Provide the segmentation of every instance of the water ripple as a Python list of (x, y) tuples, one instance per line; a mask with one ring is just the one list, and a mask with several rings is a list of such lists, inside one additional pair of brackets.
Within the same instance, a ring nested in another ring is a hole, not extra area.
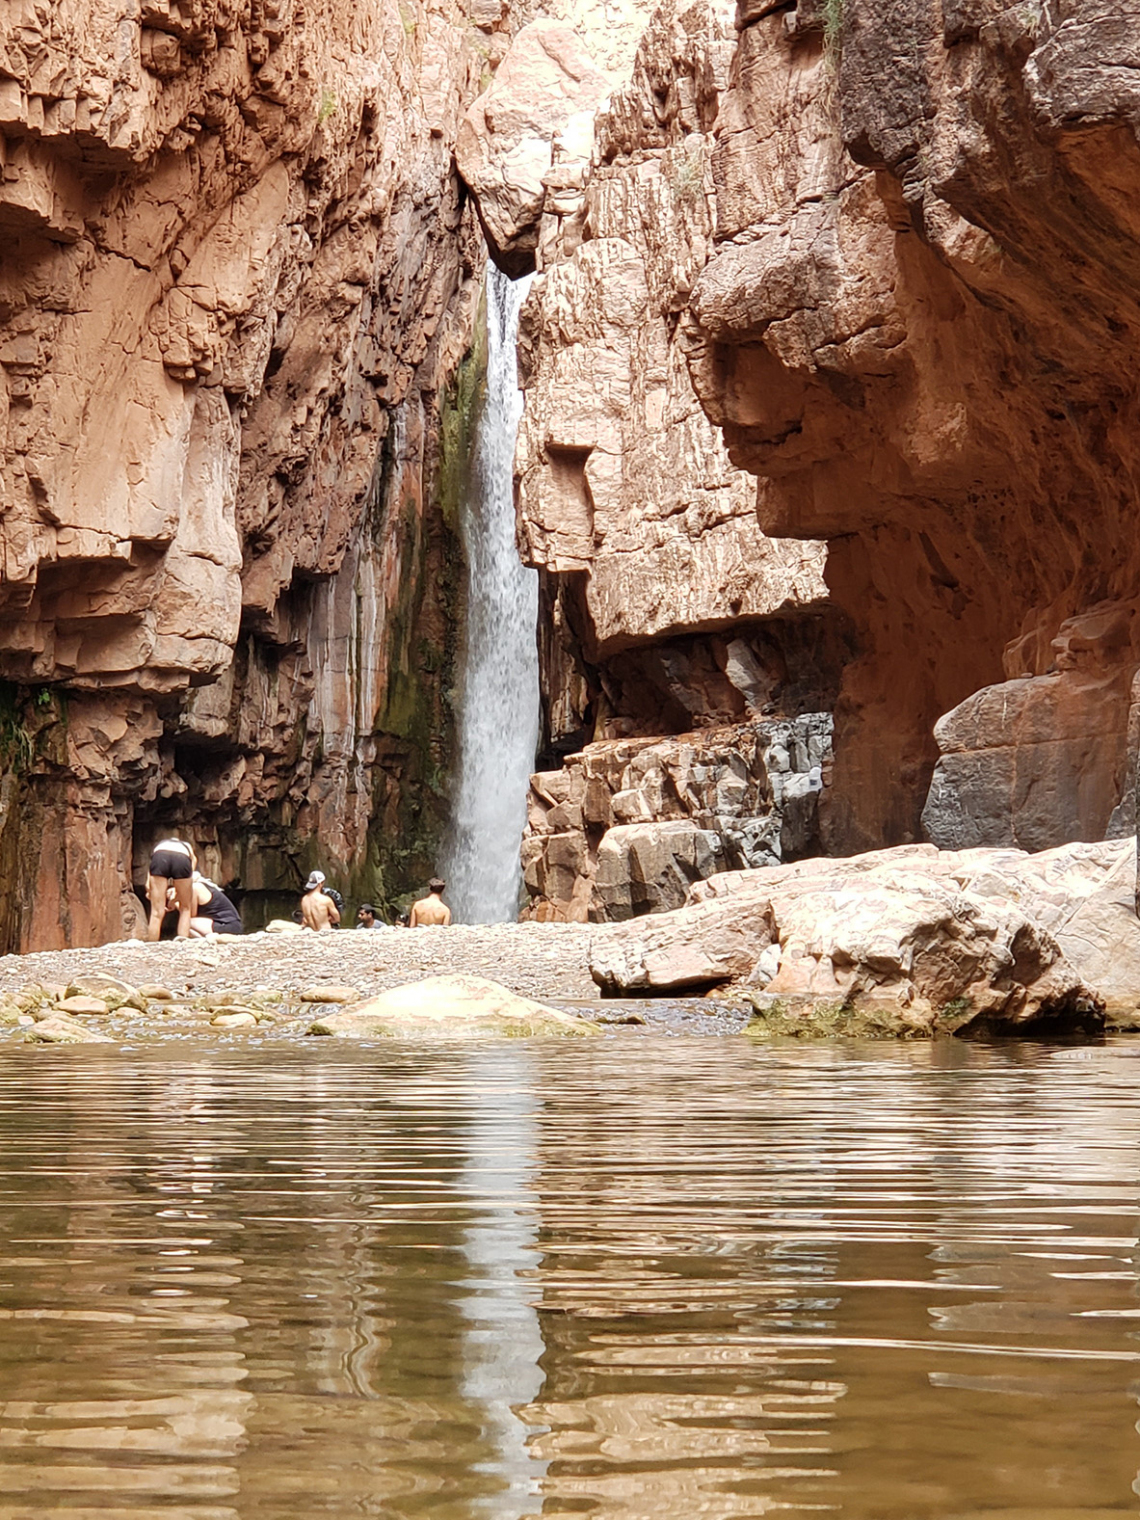
[(1137, 1513), (1140, 1314), (1136, 1269), (1140, 1053), (1123, 1041), (1080, 1052), (1016, 1046), (752, 1048), (743, 1041), (642, 1037), (566, 1047), (542, 1041), (451, 1049), (19, 1050), (0, 1054), (0, 1520), (295, 1520), (299, 1516), (681, 1519), (840, 1512), (857, 1520), (1098, 1520)]

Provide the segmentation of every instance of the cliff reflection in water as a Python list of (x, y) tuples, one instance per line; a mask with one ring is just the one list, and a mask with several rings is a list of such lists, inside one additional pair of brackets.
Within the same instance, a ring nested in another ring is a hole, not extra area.
[(1126, 1043), (1093, 1050), (929, 1046), (755, 1050), (742, 1041), (628, 1037), (601, 1042), (424, 1049), (113, 1052), (8, 1049), (0, 1066), (0, 1400), (0, 1520), (47, 1516), (224, 1520), (308, 1516), (719, 1517), (831, 1512), (872, 1520), (979, 1515), (1074, 1520), (1137, 1513), (1136, 1160), (1135, 1055)]

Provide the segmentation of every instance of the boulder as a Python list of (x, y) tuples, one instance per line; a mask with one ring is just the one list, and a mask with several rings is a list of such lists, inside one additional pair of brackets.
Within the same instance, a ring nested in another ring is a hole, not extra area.
[(174, 1001), (174, 993), (169, 989), (159, 984), (148, 984), (141, 984), (138, 989), (141, 996), (149, 1001), (168, 1002)]
[(488, 979), (467, 975), (438, 975), (398, 987), (355, 1007), (327, 1015), (310, 1026), (309, 1034), (347, 1037), (585, 1035), (597, 1033), (596, 1025), (520, 996)]
[(360, 994), (356, 988), (340, 985), (323, 986), (317, 985), (303, 989), (299, 995), (300, 1001), (317, 1004), (353, 1004), (359, 1000)]
[(641, 918), (597, 935), (591, 948), (590, 967), (594, 980), (609, 994), (698, 987), (740, 979), (750, 972), (775, 933), (771, 902), (764, 894), (740, 894), (722, 901), (710, 901), (656, 916)]
[[(680, 987), (695, 982), (697, 968), (714, 964), (719, 936), (733, 915), (766, 914), (765, 931), (738, 935), (739, 955), (721, 979), (743, 981), (773, 1002), (814, 1013), (839, 1009), (880, 1017), (886, 1032), (1100, 1028), (1106, 1002), (1090, 969), (1105, 977), (1114, 952), (1126, 962), (1140, 951), (1140, 926), (1126, 921), (1129, 843), (1105, 846), (1070, 846), (1059, 860), (1012, 851), (940, 852), (930, 846), (901, 847), (842, 860), (811, 860), (761, 870), (726, 873), (695, 885), (687, 907), (598, 936), (590, 955), (593, 978), (611, 991)], [(1096, 925), (1097, 961), (1080, 942), (1089, 922)], [(1083, 910), (1065, 883), (1081, 877)], [(1058, 937), (1076, 920), (1063, 947)], [(1116, 916), (1106, 912), (1115, 893)]]
[(957, 879), (976, 896), (1011, 898), (1026, 915), (1051, 933), (1067, 959), (1104, 1002), (1110, 1024), (1135, 1025), (1140, 1008), (1140, 924), (1135, 907), (1136, 847), (1132, 837), (1092, 843), (1074, 843), (1030, 855), (1015, 851), (963, 851), (952, 868)]
[(101, 998), (84, 995), (74, 995), (61, 1000), (57, 1006), (59, 1011), (69, 1016), (103, 1016), (108, 1014), (111, 1010), (109, 1003)]
[(29, 1028), (27, 1038), (33, 1041), (45, 1043), (112, 1043), (111, 1038), (89, 1028), (77, 1020), (61, 1014), (55, 1014), (34, 1024)]
[(1122, 798), (1127, 774), (1130, 687), (1137, 660), (1132, 646), (1134, 609), (1125, 604), (1104, 603), (1064, 622), (1052, 643), (1053, 667), (1047, 674), (1021, 676), (977, 691), (938, 720), (933, 731), (940, 751), (923, 814), (923, 827), (929, 838), (943, 848), (1011, 845), (1038, 852), (1072, 841), (1102, 839)]
[(256, 1014), (251, 1010), (232, 1009), (218, 1014), (211, 1019), (211, 1026), (226, 1029), (254, 1027), (258, 1022)]
[(73, 978), (66, 988), (67, 997), (85, 996), (102, 1000), (111, 1012), (122, 1006), (130, 1006), (142, 1012), (146, 1012), (146, 1000), (136, 987), (109, 974), (94, 972)]
[(1065, 958), (1054, 937), (1005, 899), (984, 899), (960, 890), (952, 880), (883, 872), (846, 882), (821, 877), (772, 896), (781, 949), (779, 968), (763, 989), (771, 995), (807, 998), (818, 1004), (911, 1010), (932, 1026), (960, 1031), (970, 1024), (1012, 1033), (1031, 1024), (1097, 1023), (1098, 997)]

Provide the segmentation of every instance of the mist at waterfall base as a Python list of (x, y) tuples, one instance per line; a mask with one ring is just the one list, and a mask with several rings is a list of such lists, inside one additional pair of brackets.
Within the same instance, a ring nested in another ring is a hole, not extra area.
[(516, 352), (519, 312), (531, 278), (512, 281), (489, 261), (486, 285), (487, 357), (486, 395), (477, 422), (471, 476), (464, 494), (462, 527), (467, 560), (467, 628), (459, 720), (459, 757), (450, 842), (445, 863), (448, 902), (456, 923), (514, 922), (518, 914), (521, 884), (520, 849), (529, 776), (533, 768), (539, 725), (539, 682), (537, 649), (538, 575), (521, 564), (516, 548), (513, 479), (514, 451), (523, 402), (517, 382)]

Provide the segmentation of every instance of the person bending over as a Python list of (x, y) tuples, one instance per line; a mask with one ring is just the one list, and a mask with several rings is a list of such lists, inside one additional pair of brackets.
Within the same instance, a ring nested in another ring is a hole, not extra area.
[(153, 850), (148, 870), (147, 893), (150, 908), (147, 935), (149, 941), (156, 942), (160, 938), (163, 919), (167, 910), (168, 889), (174, 894), (172, 904), (178, 911), (177, 938), (189, 938), (194, 903), (193, 876), (196, 860), (192, 847), (186, 842), (173, 838), (161, 840)]
[(451, 909), (441, 901), (441, 897), (446, 885), (444, 881), (434, 877), (429, 883), (429, 895), (413, 904), (410, 917), (410, 926), (446, 926), (451, 924)]
[(339, 925), (340, 919), (339, 911), (332, 899), (325, 894), (323, 887), (326, 878), (323, 872), (313, 871), (305, 885), (301, 901), (302, 921), (305, 927), (318, 932), (326, 932)]

